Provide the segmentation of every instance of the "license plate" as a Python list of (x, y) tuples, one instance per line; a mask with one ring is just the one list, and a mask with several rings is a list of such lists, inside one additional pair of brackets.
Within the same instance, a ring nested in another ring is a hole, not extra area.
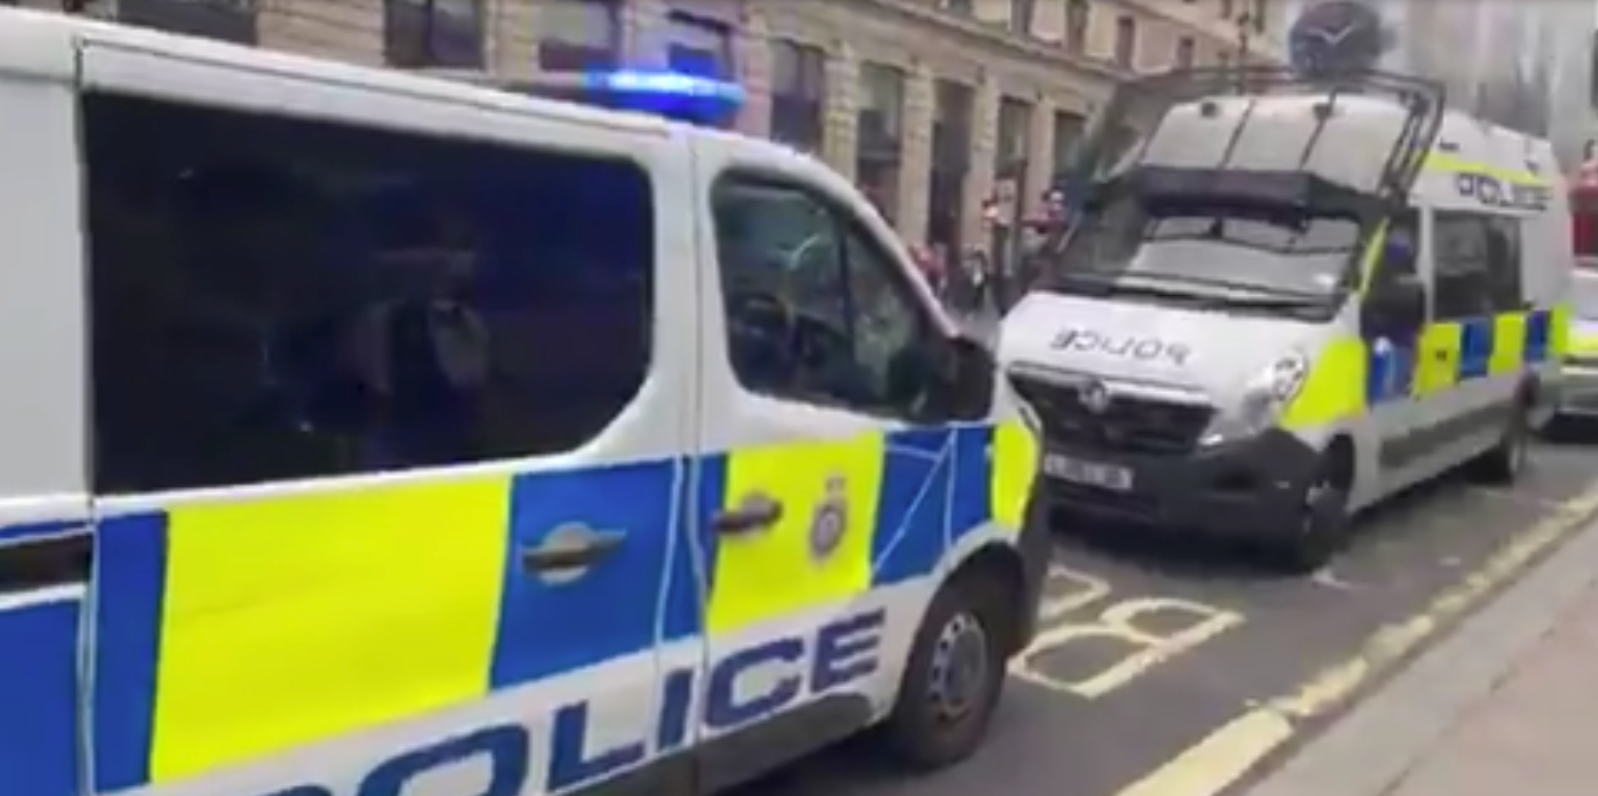
[(1069, 482), (1122, 492), (1129, 491), (1133, 488), (1134, 477), (1131, 469), (1115, 465), (1088, 461), (1057, 454), (1047, 454), (1043, 460), (1043, 471), (1048, 476)]

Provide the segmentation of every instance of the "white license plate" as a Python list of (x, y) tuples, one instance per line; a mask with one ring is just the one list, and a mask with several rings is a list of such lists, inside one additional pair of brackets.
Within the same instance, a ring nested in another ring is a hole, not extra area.
[(1088, 461), (1057, 454), (1047, 454), (1043, 460), (1043, 471), (1048, 476), (1069, 482), (1122, 492), (1131, 490), (1134, 482), (1133, 471), (1129, 468), (1108, 464)]

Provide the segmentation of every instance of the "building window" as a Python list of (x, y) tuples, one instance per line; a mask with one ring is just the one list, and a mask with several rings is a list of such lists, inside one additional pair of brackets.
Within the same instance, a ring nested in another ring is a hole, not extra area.
[(482, 0), (385, 0), (385, 55), (389, 65), (405, 68), (423, 68), (434, 67), (476, 69), (484, 67)]
[(902, 121), (905, 84), (905, 74), (895, 67), (865, 62), (860, 68), (859, 83), (860, 106), (857, 121), (857, 179), (861, 187), (886, 218), (892, 220), (896, 209), (901, 155)]
[(974, 15), (974, 0), (940, 0), (939, 7), (943, 10), (966, 16)]
[(539, 46), (539, 67), (545, 71), (579, 71), (613, 69), (621, 63), (622, 27), (619, 4), (613, 0), (546, 0), (536, 5), (541, 40)]
[(1116, 33), (1114, 49), (1114, 61), (1117, 66), (1126, 69), (1134, 69), (1137, 52), (1137, 29), (1136, 20), (1129, 16), (1120, 16), (1117, 21)]
[(1012, 32), (1024, 35), (1030, 34), (1033, 28), (1035, 13), (1035, 0), (1011, 0), (1010, 7), (1009, 27)]
[(1068, 50), (1079, 54), (1086, 51), (1091, 21), (1091, 5), (1090, 0), (1069, 0), (1066, 12), (1066, 32), (1065, 43)]
[(1194, 67), (1196, 53), (1196, 42), (1194, 38), (1189, 36), (1183, 36), (1178, 40), (1174, 59), (1176, 68), (1187, 69)]
[(1236, 12), (1235, 4), (1235, 0), (1220, 0), (1220, 16), (1230, 21), (1234, 16)]
[(127, 24), (163, 30), (181, 34), (251, 45), (258, 42), (256, 0), (120, 0), (116, 7), (117, 20)]
[(958, 256), (961, 246), (961, 225), (965, 202), (965, 178), (969, 170), (972, 146), (972, 128), (975, 91), (971, 86), (948, 80), (938, 80), (935, 85), (932, 136), (932, 154), (929, 165), (929, 183), (927, 230), (927, 242), (933, 247), (934, 255), (946, 264)]
[(674, 11), (669, 14), (670, 40), (668, 47), (668, 65), (671, 70), (697, 76), (721, 79), (731, 79), (736, 76), (732, 43), (732, 32), (728, 25), (719, 21)]
[(806, 152), (819, 152), (823, 144), (823, 132), (826, 54), (821, 48), (786, 40), (777, 39), (772, 41), (772, 63), (771, 134), (774, 139)]
[(1251, 11), (1249, 15), (1255, 34), (1262, 34), (1266, 32), (1268, 27), (1268, 5), (1267, 0), (1254, 0)]
[[(631, 405), (651, 365), (655, 236), (650, 177), (632, 161), (521, 144), (507, 145), (90, 92), (82, 101), (88, 224), (96, 494), (129, 494), (340, 476), (564, 454), (589, 443)], [(581, 339), (582, 351), (557, 351), (553, 339)]]
[(1086, 128), (1086, 119), (1082, 115), (1067, 111), (1060, 111), (1055, 114), (1053, 125), (1053, 141), (1054, 173), (1056, 182), (1062, 182), (1073, 165), (1076, 149)]

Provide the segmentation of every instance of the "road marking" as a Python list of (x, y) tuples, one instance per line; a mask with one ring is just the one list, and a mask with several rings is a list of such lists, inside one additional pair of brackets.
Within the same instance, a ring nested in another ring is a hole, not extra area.
[[(1194, 601), (1163, 597), (1117, 597), (1105, 579), (1054, 564), (1049, 571), (1049, 584), (1052, 594), (1044, 600), (1039, 612), (1040, 629), (1031, 645), (1010, 664), (1013, 675), (1041, 687), (1087, 699), (1097, 699), (1122, 688), (1162, 665), (1244, 623), (1242, 614)], [(1099, 665), (1094, 672), (1068, 677), (1045, 671), (1040, 662), (1045, 654), (1092, 643), (1112, 645), (1117, 654), (1112, 662)]]
[(1407, 619), (1386, 625), (1369, 637), (1354, 656), (1321, 671), (1296, 690), (1241, 715), (1117, 794), (1121, 796), (1214, 796), (1240, 779), (1262, 760), (1288, 742), (1304, 722), (1342, 705), (1374, 678), (1402, 660), (1450, 622), (1476, 605), (1598, 514), (1598, 482), (1575, 497), (1561, 503), (1558, 509), (1500, 547), (1486, 562), (1437, 595), (1427, 607)]

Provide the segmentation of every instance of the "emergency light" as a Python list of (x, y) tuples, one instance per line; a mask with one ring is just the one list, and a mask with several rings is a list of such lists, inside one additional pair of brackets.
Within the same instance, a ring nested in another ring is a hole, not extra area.
[(564, 98), (585, 104), (617, 110), (627, 110), (660, 116), (697, 125), (722, 128), (730, 126), (747, 99), (747, 92), (736, 83), (683, 73), (623, 70), (584, 73), (575, 91)]

